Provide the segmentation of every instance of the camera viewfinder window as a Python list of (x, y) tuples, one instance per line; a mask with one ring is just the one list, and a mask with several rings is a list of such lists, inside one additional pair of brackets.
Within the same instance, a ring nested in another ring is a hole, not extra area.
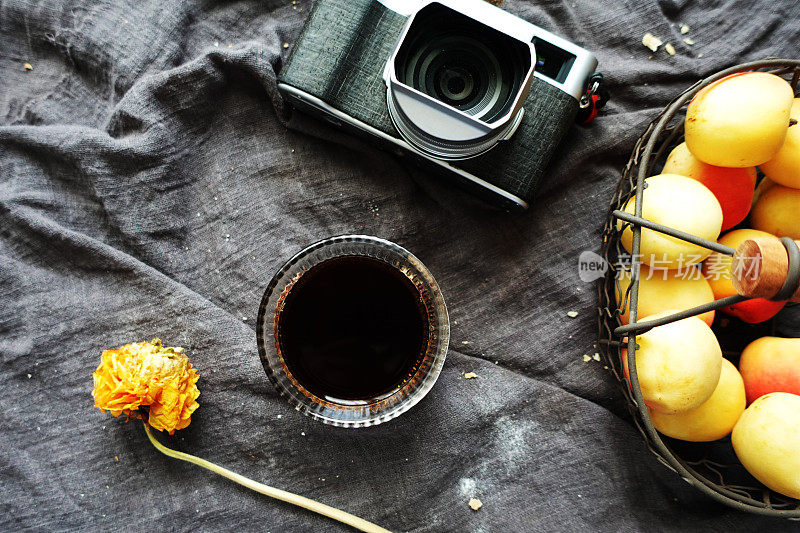
[(537, 59), (535, 71), (556, 81), (562, 83), (565, 81), (575, 60), (576, 56), (548, 42), (536, 37), (533, 41), (535, 48)]

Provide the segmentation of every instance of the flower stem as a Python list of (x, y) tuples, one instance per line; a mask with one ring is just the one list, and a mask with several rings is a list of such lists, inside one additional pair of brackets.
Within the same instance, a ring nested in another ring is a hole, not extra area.
[(149, 425), (144, 423), (145, 431), (150, 441), (157, 450), (169, 457), (189, 462), (218, 474), (250, 489), (270, 497), (287, 502), (333, 519), (368, 533), (390, 533), (389, 531), (377, 525), (333, 507), (320, 503), (305, 497), (259, 483), (201, 458), (168, 448), (159, 442), (153, 434)]

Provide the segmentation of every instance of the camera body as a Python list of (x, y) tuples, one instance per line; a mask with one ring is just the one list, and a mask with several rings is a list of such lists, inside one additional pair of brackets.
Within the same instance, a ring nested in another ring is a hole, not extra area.
[(490, 203), (509, 210), (524, 210), (530, 205), (549, 162), (575, 118), (587, 82), (598, 64), (592, 53), (481, 0), (318, 0), (277, 81), (280, 92), (295, 108), (321, 118), (349, 132), (365, 135), (382, 148), (413, 159), (451, 178)]

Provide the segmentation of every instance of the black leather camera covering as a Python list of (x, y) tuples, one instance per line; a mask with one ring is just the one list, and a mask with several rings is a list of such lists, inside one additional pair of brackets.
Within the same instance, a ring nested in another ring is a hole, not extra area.
[[(407, 18), (390, 10), (375, 0), (318, 0), (292, 53), (280, 73), (279, 81), (295, 87), (315, 96), (337, 109), (394, 137), (399, 137), (391, 121), (386, 105), (386, 87), (382, 74)], [(483, 155), (451, 164), (487, 181), (531, 203), (548, 164), (574, 119), (579, 106), (575, 98), (535, 77), (525, 106), (525, 115), (519, 128), (510, 140), (502, 142)]]

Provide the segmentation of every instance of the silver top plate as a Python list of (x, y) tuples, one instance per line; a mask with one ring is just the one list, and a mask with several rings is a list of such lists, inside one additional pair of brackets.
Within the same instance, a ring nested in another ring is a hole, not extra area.
[(537, 37), (574, 55), (575, 60), (564, 82), (559, 82), (534, 70), (534, 76), (565, 92), (579, 101), (584, 92), (586, 81), (595, 70), (598, 63), (594, 54), (569, 41), (494, 6), (483, 0), (375, 0), (394, 12), (407, 17), (412, 15), (429, 3), (439, 3), (495, 28), (502, 28), (503, 32), (525, 41), (532, 42)]

